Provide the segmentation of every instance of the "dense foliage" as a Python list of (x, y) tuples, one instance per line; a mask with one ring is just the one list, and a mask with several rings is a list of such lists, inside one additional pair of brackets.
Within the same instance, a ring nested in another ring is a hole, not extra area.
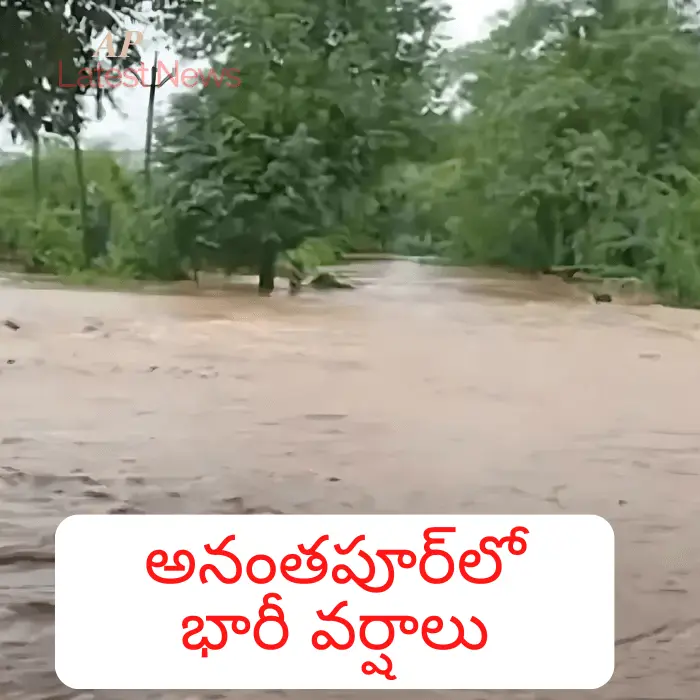
[(95, 243), (91, 268), (105, 275), (119, 277), (176, 279), (185, 275), (173, 241), (172, 226), (163, 207), (151, 205), (144, 199), (142, 178), (121, 167), (108, 152), (88, 151), (83, 154), (86, 189), (87, 216), (84, 223), (81, 213), (81, 185), (76, 172), (73, 150), (59, 146), (46, 148), (41, 160), (42, 198), (37, 210), (32, 192), (32, 165), (30, 159), (19, 160), (0, 168), (0, 261), (19, 264), (29, 271), (69, 275), (85, 268), (85, 239)]
[(452, 136), (454, 158), (423, 172), (434, 184), (429, 200), (439, 213), (456, 258), (540, 270), (556, 266), (586, 267), (603, 275), (640, 276), (662, 291), (670, 301), (693, 305), (700, 300), (700, 71), (699, 37), (692, 2), (670, 4), (665, 0), (570, 0), (566, 2), (526, 2), (500, 24), (485, 41), (464, 47), (451, 58), (453, 71), (461, 81), (461, 96), (471, 111), (455, 125)]
[[(44, 153), (41, 160), (42, 187), (38, 205), (30, 196), (32, 176), (28, 162), (0, 168), (0, 247), (30, 268), (64, 272), (87, 264), (122, 276), (175, 278), (202, 268), (257, 268), (262, 290), (272, 288), (277, 253), (291, 249), (311, 250), (318, 239), (325, 259), (329, 250), (390, 251), (414, 255), (438, 253), (455, 261), (543, 271), (559, 267), (644, 279), (675, 303), (694, 305), (700, 303), (700, 41), (692, 3), (657, 0), (528, 0), (502, 18), (487, 39), (441, 54), (436, 34), (446, 13), (428, 0), (325, 0), (269, 0), (257, 3), (225, 0), (200, 7), (195, 31), (179, 36), (192, 49), (208, 47), (221, 59), (213, 68), (240, 68), (241, 88), (207, 87), (179, 98), (157, 132), (158, 160), (152, 192), (145, 192), (139, 175), (119, 169), (105, 153), (85, 153), (84, 178), (71, 175), (75, 155), (59, 150)], [(90, 191), (89, 216), (79, 216), (81, 189)], [(438, 99), (447, 84), (455, 98), (449, 111)]]

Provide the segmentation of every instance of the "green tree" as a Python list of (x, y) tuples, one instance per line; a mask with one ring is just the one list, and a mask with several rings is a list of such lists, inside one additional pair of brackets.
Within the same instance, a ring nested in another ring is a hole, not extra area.
[(436, 208), (443, 222), (451, 221), (453, 252), (460, 259), (541, 270), (554, 266), (590, 267), (602, 274), (641, 275), (683, 304), (700, 299), (700, 241), (697, 224), (700, 129), (700, 58), (698, 34), (688, 15), (689, 2), (670, 5), (664, 0), (528, 0), (505, 18), (486, 40), (460, 48), (452, 57), (451, 69), (461, 84), (459, 98), (466, 113), (452, 125), (452, 142), (459, 169), (444, 166), (434, 192)]
[(261, 292), (272, 291), (277, 252), (297, 247), (306, 237), (326, 235), (342, 226), (380, 185), (385, 166), (405, 158), (429, 151), (432, 146), (426, 112), (434, 96), (438, 78), (436, 30), (445, 16), (443, 8), (425, 0), (363, 0), (350, 4), (343, 1), (275, 0), (259, 3), (231, 0), (216, 7), (205, 22), (209, 44), (222, 47), (226, 57), (213, 70), (240, 67), (242, 86), (235, 90), (211, 83), (196, 96), (188, 94), (175, 102), (170, 120), (159, 130), (160, 159), (172, 179), (175, 207), (181, 216), (179, 246), (193, 257), (212, 257), (228, 268), (257, 261)]

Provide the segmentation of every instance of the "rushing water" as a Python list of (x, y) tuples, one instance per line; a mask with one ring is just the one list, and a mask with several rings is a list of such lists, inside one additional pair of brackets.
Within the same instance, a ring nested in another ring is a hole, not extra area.
[[(255, 698), (269, 693), (78, 693), (62, 687), (53, 673), (53, 530), (62, 517), (76, 512), (221, 513), (262, 512), (302, 513), (445, 512), (598, 513), (614, 523), (618, 553), (617, 671), (611, 683), (591, 695), (599, 698), (696, 700), (700, 686), (700, 391), (700, 314), (659, 308), (593, 304), (581, 293), (557, 283), (471, 275), (404, 262), (362, 265), (359, 290), (259, 299), (251, 294), (142, 295), (0, 286), (0, 319), (10, 316), (22, 325), (18, 332), (0, 327), (0, 698)], [(406, 696), (467, 698), (496, 697), (560, 698), (567, 693), (415, 693)], [(316, 693), (312, 696), (353, 698), (361, 693)], [(310, 693), (276, 693), (297, 700)]]

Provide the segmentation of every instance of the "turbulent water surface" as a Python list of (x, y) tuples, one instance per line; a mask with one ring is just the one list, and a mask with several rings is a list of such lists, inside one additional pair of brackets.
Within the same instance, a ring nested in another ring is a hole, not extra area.
[[(361, 287), (354, 291), (259, 299), (250, 294), (137, 295), (0, 285), (0, 320), (9, 316), (20, 324), (18, 332), (0, 326), (0, 698), (256, 698), (269, 693), (80, 693), (63, 688), (53, 673), (53, 532), (59, 520), (72, 513), (307, 513), (444, 512), (597, 513), (609, 519), (616, 529), (618, 556), (617, 670), (611, 684), (587, 696), (613, 699), (697, 699), (700, 681), (700, 313), (594, 303), (572, 289), (548, 282), (477, 276), (403, 262), (363, 265)], [(567, 693), (415, 693), (409, 698), (562, 697)], [(284, 697), (372, 697), (372, 693), (277, 693)]]

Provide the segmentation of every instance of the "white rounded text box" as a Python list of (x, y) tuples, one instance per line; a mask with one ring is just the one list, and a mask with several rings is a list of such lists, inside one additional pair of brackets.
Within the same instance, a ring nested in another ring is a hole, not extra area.
[(81, 515), (65, 519), (56, 531), (56, 672), (65, 685), (80, 690), (380, 689), (596, 689), (609, 681), (614, 669), (614, 533), (605, 519), (589, 515), (522, 516), (510, 515), (293, 515), (213, 516)]

